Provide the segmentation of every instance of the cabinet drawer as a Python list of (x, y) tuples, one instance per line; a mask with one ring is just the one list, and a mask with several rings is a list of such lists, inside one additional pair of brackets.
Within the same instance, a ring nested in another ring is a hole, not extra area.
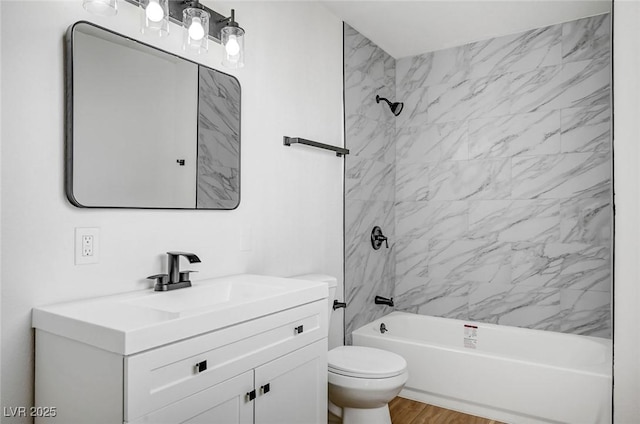
[(245, 394), (253, 389), (254, 383), (253, 369), (224, 382), (204, 390), (142, 417), (128, 424), (211, 424), (215, 423), (234, 424), (248, 424), (253, 423), (254, 412), (252, 402), (248, 400)]
[(328, 319), (326, 301), (322, 300), (222, 329), (196, 337), (130, 356), (125, 358), (124, 421), (131, 421), (220, 383), (259, 365), (327, 336)]

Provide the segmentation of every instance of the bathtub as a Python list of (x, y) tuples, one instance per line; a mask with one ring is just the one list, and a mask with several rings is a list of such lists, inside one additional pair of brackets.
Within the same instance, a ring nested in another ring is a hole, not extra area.
[[(399, 312), (394, 312), (352, 332), (353, 344), (384, 349), (402, 355), (408, 362), (409, 379), (400, 396), (457, 411), (510, 423), (551, 423), (602, 424), (611, 423), (612, 375), (612, 342), (607, 339), (425, 316)], [(383, 322), (387, 330), (383, 335), (379, 330)]]

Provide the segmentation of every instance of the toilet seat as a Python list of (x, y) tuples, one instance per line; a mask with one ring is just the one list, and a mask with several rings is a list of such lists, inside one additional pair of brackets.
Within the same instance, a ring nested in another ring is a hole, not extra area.
[(329, 372), (349, 377), (374, 379), (378, 379), (394, 377), (399, 375), (406, 371), (407, 364), (405, 359), (401, 356), (394, 353), (374, 348), (359, 346), (341, 346), (333, 349), (328, 352), (328, 366)]

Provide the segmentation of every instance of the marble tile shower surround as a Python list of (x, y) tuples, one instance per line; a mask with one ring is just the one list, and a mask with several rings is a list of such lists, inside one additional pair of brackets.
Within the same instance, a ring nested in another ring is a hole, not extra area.
[(395, 139), (396, 135), (395, 118), (385, 104), (375, 104), (376, 95), (393, 99), (395, 95), (395, 60), (378, 47), (346, 24), (344, 28), (345, 109), (346, 143), (351, 152), (345, 159), (345, 270), (345, 299), (348, 305), (345, 311), (346, 341), (350, 344), (350, 335), (353, 330), (389, 312), (389, 307), (373, 304), (375, 295), (393, 296), (395, 273), (395, 251), (393, 247), (373, 250), (370, 243), (370, 233), (374, 226), (380, 226), (387, 237), (395, 240), (395, 223), (394, 210), (396, 167)]
[[(380, 216), (392, 216), (395, 222), (390, 260), (395, 262), (393, 288), (397, 310), (556, 331), (610, 337), (611, 271), (611, 81), (609, 15), (602, 15), (407, 58), (396, 60), (396, 98), (406, 104), (402, 113), (395, 121), (395, 138), (382, 137), (373, 126), (388, 128), (388, 120), (373, 124), (368, 105), (348, 104), (350, 100), (366, 98), (361, 93), (376, 85), (365, 69), (374, 62), (359, 62), (360, 66), (348, 65), (348, 58), (362, 57), (349, 49), (367, 45), (367, 59), (376, 51), (366, 39), (350, 44), (358, 35), (345, 36), (345, 78), (355, 82), (346, 91), (347, 146), (353, 148), (375, 132), (379, 137), (366, 153), (347, 163), (347, 178), (346, 213), (357, 217), (359, 208), (372, 205), (350, 201), (353, 194), (362, 200), (393, 202), (393, 211)], [(379, 312), (359, 298), (347, 321), (347, 332)], [(348, 278), (352, 264), (347, 255), (346, 290), (368, 295), (375, 283)], [(350, 69), (358, 69), (362, 86), (350, 78)], [(389, 151), (395, 151), (395, 161), (388, 160)], [(363, 275), (374, 273), (370, 269), (358, 271)]]

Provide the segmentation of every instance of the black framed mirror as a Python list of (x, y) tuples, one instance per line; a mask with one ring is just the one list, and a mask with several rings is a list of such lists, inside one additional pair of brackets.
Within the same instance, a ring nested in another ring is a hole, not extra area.
[(240, 130), (241, 88), (238, 80), (232, 76), (185, 59), (82, 20), (68, 29), (66, 40), (66, 170), (65, 187), (67, 198), (76, 207), (109, 208), (218, 209), (236, 209), (240, 200)]

